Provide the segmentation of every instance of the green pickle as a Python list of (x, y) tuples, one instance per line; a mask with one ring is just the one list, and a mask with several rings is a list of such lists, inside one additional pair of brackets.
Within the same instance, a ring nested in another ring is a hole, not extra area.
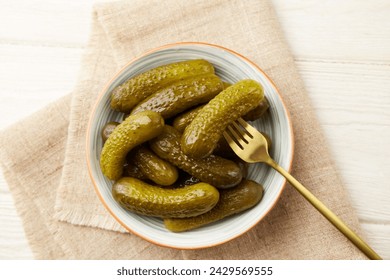
[(187, 111), (179, 115), (174, 119), (172, 124), (174, 128), (178, 130), (181, 133), (183, 133), (186, 127), (189, 125), (199, 112), (205, 105), (200, 105), (193, 109)]
[[(177, 129), (179, 132), (183, 133), (185, 129), (192, 121), (196, 116), (198, 113), (205, 105), (200, 105), (181, 114), (174, 118), (172, 126)], [(253, 121), (263, 116), (268, 109), (269, 108), (269, 104), (268, 99), (264, 97), (262, 101), (258, 104), (259, 105), (244, 115), (242, 118), (247, 121)]]
[(215, 155), (211, 155), (205, 158), (199, 159), (190, 157), (184, 154), (180, 146), (180, 142), (181, 134), (171, 126), (165, 125), (163, 132), (158, 136), (150, 141), (149, 142), (151, 149), (161, 158), (166, 160), (174, 165), (204, 182), (208, 183), (218, 188), (228, 188), (239, 184), (242, 178), (242, 171), (239, 165), (234, 162)]
[(185, 79), (192, 76), (200, 75), (209, 73), (210, 74), (214, 73), (214, 67), (208, 61), (201, 59), (191, 60), (173, 63), (154, 68), (129, 79), (122, 84), (113, 89), (111, 96), (111, 107), (115, 110), (126, 113), (129, 113), (133, 108), (133, 107), (153, 93), (172, 83)]
[(178, 177), (178, 172), (177, 168), (168, 162), (160, 158), (153, 152), (148, 148), (144, 146), (139, 146), (133, 151), (131, 158), (133, 162), (148, 179), (159, 185), (163, 186), (167, 186), (171, 185), (177, 181)]
[(155, 111), (161, 114), (164, 119), (172, 117), (183, 111), (196, 105), (208, 102), (224, 89), (220, 78), (213, 74), (209, 74), (207, 75), (200, 75), (188, 78), (184, 80), (176, 82), (154, 93), (141, 102), (132, 110), (131, 114), (147, 110)]
[(104, 144), (101, 154), (100, 163), (101, 169), (104, 175), (111, 180), (117, 180), (123, 175), (123, 167), (125, 163), (127, 154), (135, 147), (155, 137), (161, 133), (164, 127), (164, 120), (158, 113), (151, 111), (144, 111), (129, 117), (116, 127)]
[(223, 82), (224, 89), (225, 89), (231, 86), (232, 84), (228, 82), (224, 81)]
[(268, 109), (270, 105), (268, 100), (265, 96), (260, 103), (255, 108), (251, 110), (242, 117), (244, 120), (249, 121), (253, 121), (263, 116)]
[(197, 228), (217, 221), (229, 216), (242, 212), (255, 206), (262, 199), (263, 193), (263, 186), (251, 180), (243, 180), (239, 185), (233, 188), (224, 190), (220, 190), (220, 198), (217, 204), (209, 211), (199, 216), (184, 218), (170, 218), (164, 219), (164, 224), (167, 229), (174, 232), (182, 232)]
[(123, 172), (122, 176), (125, 177), (132, 177), (145, 181), (149, 180), (149, 178), (140, 170), (138, 166), (136, 166), (132, 160), (126, 160), (126, 161), (123, 168)]
[(140, 180), (129, 177), (123, 177), (114, 184), (112, 188), (112, 193), (114, 198), (121, 206), (130, 211), (143, 215), (165, 218), (179, 218), (190, 217), (200, 215), (209, 211), (216, 205), (219, 199), (219, 191), (214, 187), (205, 183), (199, 183), (181, 188), (173, 189), (168, 189), (150, 185)]
[[(242, 118), (247, 121), (253, 121), (263, 116), (268, 109), (270, 105), (268, 99), (265, 97), (264, 97), (257, 107), (256, 107), (244, 115)], [(225, 89), (231, 86), (233, 84), (223, 81), (224, 89)]]
[(103, 128), (101, 132), (101, 137), (102, 135), (103, 144), (106, 141), (113, 131), (119, 124), (118, 122), (108, 122)]
[(256, 107), (264, 97), (263, 88), (259, 83), (253, 80), (242, 80), (224, 90), (220, 93), (201, 109), (194, 119), (186, 128), (182, 136), (181, 143), (181, 148), (186, 155), (199, 158), (205, 157), (211, 154), (222, 136), (223, 132), (230, 123), (237, 119)]

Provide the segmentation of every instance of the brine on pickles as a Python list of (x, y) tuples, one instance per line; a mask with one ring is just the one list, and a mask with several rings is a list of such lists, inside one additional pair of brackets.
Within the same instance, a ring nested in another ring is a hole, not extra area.
[(117, 201), (126, 209), (139, 214), (164, 218), (169, 217), (175, 217), (179, 218), (196, 216), (208, 212), (215, 206), (219, 199), (219, 193), (216, 188), (206, 183), (199, 183), (181, 188), (173, 189), (167, 189), (151, 185), (137, 179), (129, 177), (123, 177), (114, 184), (112, 190), (113, 197)]
[(210, 184), (217, 188), (229, 188), (238, 185), (242, 179), (242, 170), (238, 164), (230, 160), (218, 156), (212, 155), (201, 159), (189, 157), (182, 152), (180, 145), (181, 134), (171, 126), (165, 125), (162, 133), (158, 136), (150, 141), (150, 147), (160, 157), (202, 181)]
[(239, 185), (233, 188), (222, 190), (220, 190), (220, 197), (218, 203), (209, 211), (203, 214), (197, 216), (184, 218), (170, 218), (164, 219), (165, 227), (171, 231), (176, 232), (182, 232), (197, 228), (215, 222), (224, 218), (244, 211), (256, 205), (262, 199), (263, 193), (263, 186), (251, 180), (243, 180)]
[(196, 105), (206, 103), (216, 96), (223, 88), (223, 84), (220, 78), (212, 73), (207, 75), (200, 75), (188, 78), (174, 83), (162, 89), (157, 91), (142, 101), (132, 110), (131, 114), (147, 110), (151, 110), (160, 113), (164, 119), (165, 119), (175, 116), (183, 111)]
[(128, 117), (128, 118), (116, 127), (109, 136), (104, 144), (101, 154), (100, 161), (100, 166), (103, 173), (109, 180), (116, 180), (120, 179), (123, 173), (123, 167), (125, 163), (127, 154), (135, 147), (155, 137), (161, 133), (164, 127), (164, 120), (158, 113), (151, 111), (145, 111)]
[(241, 117), (256, 107), (264, 99), (263, 87), (257, 82), (249, 79), (240, 81), (230, 86), (224, 90), (215, 97), (201, 109), (189, 125), (185, 129), (181, 139), (181, 148), (186, 155), (197, 158), (204, 158), (212, 153), (221, 137), (223, 132), (230, 123)]
[(189, 60), (160, 66), (142, 73), (126, 81), (114, 89), (111, 94), (111, 107), (115, 110), (126, 113), (129, 113), (138, 103), (157, 91), (172, 83), (185, 79), (192, 76), (214, 73), (214, 66), (207, 61), (202, 59), (198, 59), (194, 60)]

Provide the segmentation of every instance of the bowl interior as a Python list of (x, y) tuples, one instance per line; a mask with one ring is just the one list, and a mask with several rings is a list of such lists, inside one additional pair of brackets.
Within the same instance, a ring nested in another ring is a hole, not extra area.
[(265, 74), (255, 65), (238, 54), (218, 46), (203, 44), (185, 43), (166, 46), (150, 52), (136, 59), (123, 68), (100, 94), (90, 120), (87, 143), (87, 154), (91, 177), (100, 198), (105, 206), (118, 221), (130, 231), (151, 242), (164, 246), (183, 249), (193, 249), (214, 246), (230, 240), (242, 234), (259, 222), (269, 211), (277, 201), (283, 189), (285, 182), (284, 178), (264, 164), (252, 164), (249, 169), (248, 178), (263, 184), (265, 190), (263, 199), (258, 205), (247, 211), (192, 231), (181, 233), (173, 233), (165, 229), (162, 219), (138, 215), (125, 210), (114, 200), (111, 194), (112, 181), (108, 180), (101, 172), (99, 162), (102, 143), (100, 132), (104, 125), (110, 121), (120, 121), (123, 115), (110, 109), (110, 93), (112, 89), (131, 77), (150, 69), (161, 65), (184, 60), (204, 58), (214, 65), (217, 74), (225, 81), (233, 83), (243, 79), (254, 79), (262, 84), (270, 104), (270, 108), (266, 115), (252, 123), (256, 127), (270, 136), (274, 145), (270, 153), (274, 160), (286, 169), (290, 169), (293, 153), (293, 142), (290, 121), (285, 107), (281, 98), (273, 84)]

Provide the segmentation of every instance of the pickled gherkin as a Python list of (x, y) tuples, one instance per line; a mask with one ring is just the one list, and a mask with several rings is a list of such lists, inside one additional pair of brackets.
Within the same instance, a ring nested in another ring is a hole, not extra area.
[(104, 175), (111, 180), (117, 180), (123, 175), (123, 167), (125, 163), (128, 152), (135, 147), (157, 136), (162, 132), (164, 125), (164, 120), (158, 113), (151, 111), (146, 111), (128, 117), (128, 118), (116, 127), (104, 144), (101, 154), (100, 163), (101, 169)]
[(161, 89), (170, 84), (187, 78), (193, 76), (205, 74), (210, 74), (214, 73), (214, 67), (208, 61), (201, 59), (191, 60), (164, 65), (150, 70), (140, 74), (128, 80), (114, 89), (111, 94), (111, 107), (115, 110), (126, 113), (129, 113), (133, 108), (133, 107), (153, 93)]
[(145, 146), (140, 146), (135, 149), (132, 154), (131, 158), (133, 162), (148, 179), (159, 185), (164, 186), (168, 186), (173, 184), (178, 178), (178, 172), (177, 168), (168, 162), (160, 158), (153, 152)]
[(176, 82), (154, 93), (141, 102), (132, 110), (131, 114), (133, 114), (141, 111), (150, 110), (160, 113), (164, 119), (170, 118), (187, 109), (199, 104), (206, 103), (217, 95), (224, 88), (220, 78), (213, 74), (209, 74), (207, 75), (200, 75), (188, 78), (184, 80)]
[(172, 126), (176, 129), (181, 133), (183, 133), (185, 129), (192, 121), (196, 116), (198, 113), (205, 105), (200, 105), (202, 106), (197, 106), (196, 108), (189, 110), (177, 116), (174, 120)]
[(265, 96), (260, 103), (255, 108), (251, 110), (243, 116), (243, 119), (247, 121), (253, 121), (263, 116), (268, 109), (270, 105), (268, 100)]
[(200, 159), (192, 158), (184, 154), (180, 146), (180, 140), (181, 134), (171, 126), (165, 125), (163, 132), (157, 137), (149, 141), (151, 148), (158, 156), (197, 178), (218, 188), (228, 188), (239, 184), (242, 178), (242, 171), (239, 165), (234, 162), (215, 155), (211, 155), (205, 158)]
[(101, 132), (101, 137), (102, 135), (103, 144), (106, 141), (113, 131), (119, 124), (118, 122), (108, 122), (103, 128)]
[(197, 228), (215, 222), (224, 218), (244, 211), (256, 205), (262, 199), (263, 193), (263, 186), (251, 180), (243, 180), (239, 185), (233, 188), (222, 190), (220, 190), (220, 198), (217, 204), (209, 211), (199, 216), (186, 218), (170, 218), (164, 219), (164, 224), (167, 229), (171, 231), (178, 232), (186, 231)]
[(223, 132), (229, 124), (256, 107), (261, 102), (264, 97), (263, 88), (259, 83), (253, 80), (242, 80), (224, 90), (220, 93), (201, 109), (192, 122), (185, 129), (181, 139), (181, 147), (184, 153), (189, 156), (198, 158), (202, 158), (211, 154), (222, 136)]
[(114, 184), (112, 188), (112, 193), (115, 200), (123, 207), (128, 210), (139, 214), (164, 218), (171, 217), (190, 217), (200, 215), (211, 210), (217, 203), (219, 199), (219, 191), (214, 187), (205, 183), (199, 183), (181, 188), (173, 189), (168, 189), (150, 185), (140, 180), (129, 177), (123, 177)]
[[(172, 125), (175, 128), (180, 132), (184, 132), (185, 128), (189, 125), (196, 116), (198, 113), (205, 105), (200, 105), (183, 113), (178, 115), (174, 120)], [(264, 97), (257, 107), (256, 107), (244, 115), (242, 118), (247, 121), (253, 121), (261, 117), (265, 114), (269, 107), (269, 103), (268, 98)]]
[(146, 181), (149, 180), (149, 179), (133, 162), (133, 161), (126, 160), (125, 164), (124, 165), (122, 177), (133, 177), (142, 180)]

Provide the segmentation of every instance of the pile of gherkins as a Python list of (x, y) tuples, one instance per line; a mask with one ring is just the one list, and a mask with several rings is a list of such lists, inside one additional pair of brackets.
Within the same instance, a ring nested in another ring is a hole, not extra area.
[(109, 179), (115, 181), (112, 190), (113, 197), (124, 208), (135, 213), (163, 218), (167, 229), (178, 232), (193, 229), (243, 211), (252, 207), (261, 200), (263, 193), (263, 186), (253, 181), (245, 179), (247, 165), (235, 156), (222, 136), (223, 131), (233, 121), (241, 117), (251, 121), (258, 118), (266, 111), (269, 105), (264, 95), (262, 86), (254, 80), (243, 80), (231, 85), (222, 81), (215, 73), (214, 66), (204, 59), (185, 61), (164, 65), (142, 73), (126, 81), (111, 92), (111, 108), (125, 114), (122, 123), (110, 122), (102, 129), (103, 147), (100, 160), (101, 171)]

